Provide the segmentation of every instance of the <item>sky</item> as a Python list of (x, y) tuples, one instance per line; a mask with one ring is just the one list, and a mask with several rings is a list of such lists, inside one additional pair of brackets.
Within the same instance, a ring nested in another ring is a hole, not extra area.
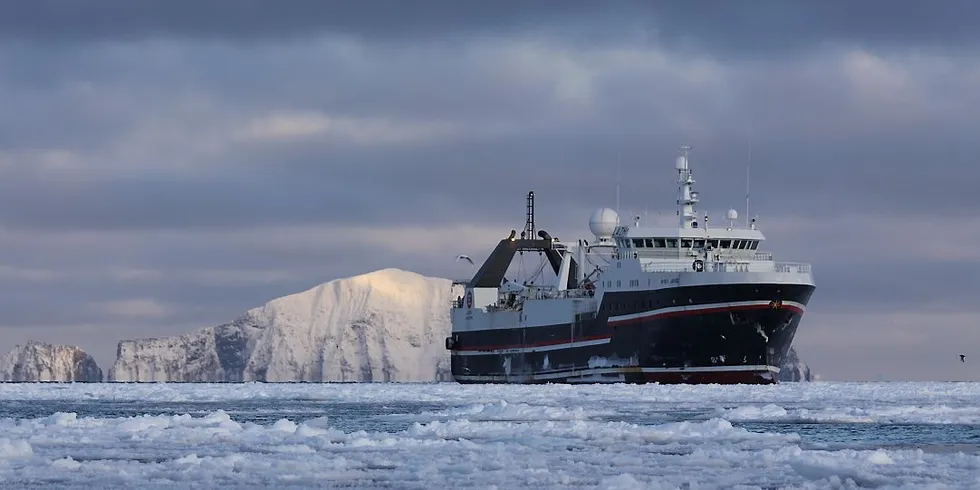
[(81, 345), (108, 371), (120, 339), (173, 335), (232, 320), (253, 306), (334, 279), (392, 266), (442, 278), (472, 273), (452, 259), (461, 252), (482, 261), (499, 239), (524, 225), (524, 195), (535, 190), (538, 226), (561, 238), (589, 237), (588, 218), (594, 208), (615, 205), (618, 182), (622, 215), (659, 219), (674, 213), (673, 161), (680, 145), (690, 144), (703, 209), (720, 218), (728, 208), (745, 209), (746, 165), (751, 166), (750, 207), (778, 260), (812, 263), (817, 288), (794, 342), (801, 356), (823, 380), (980, 380), (980, 141), (980, 30), (980, 4), (970, 1), (875, 1), (527, 2), (248, 0), (164, 2), (38, 0), (0, 4), (0, 352), (31, 339)]

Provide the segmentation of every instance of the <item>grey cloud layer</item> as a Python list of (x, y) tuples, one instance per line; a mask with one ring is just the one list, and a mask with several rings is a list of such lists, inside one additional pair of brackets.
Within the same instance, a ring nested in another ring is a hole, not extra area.
[[(616, 158), (630, 185), (640, 176), (657, 191), (669, 192), (668, 173), (653, 164), (668, 160), (680, 140), (696, 142), (707, 196), (732, 195), (733, 181), (742, 177), (748, 143), (755, 144), (754, 175), (760, 204), (824, 210), (830, 192), (838, 202), (872, 211), (921, 209), (921, 203), (942, 202), (958, 211), (979, 203), (977, 194), (969, 191), (979, 178), (972, 157), (977, 145), (963, 142), (972, 129), (969, 111), (980, 99), (969, 87), (980, 81), (980, 67), (951, 58), (884, 57), (863, 51), (832, 52), (799, 61), (742, 65), (708, 58), (686, 59), (659, 48), (572, 50), (556, 44), (520, 38), (409, 52), (328, 37), (318, 42), (252, 51), (221, 48), (200, 52), (195, 44), (151, 45), (146, 54), (129, 48), (109, 70), (92, 75), (77, 65), (57, 73), (58, 118), (40, 96), (30, 103), (50, 118), (6, 118), (12, 135), (0, 162), (9, 161), (0, 216), (8, 226), (104, 228), (207, 226), (236, 227), (283, 222), (397, 221), (450, 212), (453, 218), (491, 219), (500, 199), (524, 192), (514, 187), (547, 188), (554, 203), (575, 203), (596, 191), (593, 175), (610, 190)], [(0, 96), (14, 104), (39, 88), (12, 82), (13, 90)], [(406, 187), (419, 191), (398, 207), (377, 196), (396, 196)], [(938, 155), (954, 181), (936, 173), (926, 164)], [(444, 178), (465, 177), (484, 186), (444, 186)], [(158, 74), (175, 70), (185, 73), (181, 84)], [(84, 58), (98, 58), (99, 47), (79, 47)], [(61, 195), (76, 205), (40, 198), (49, 193)], [(931, 135), (909, 140), (907, 133), (928, 130)], [(892, 199), (898, 188), (916, 199)], [(624, 191), (625, 199), (644, 191), (638, 186)], [(473, 202), (473, 210), (449, 204), (463, 200)], [(0, 72), (12, 79), (19, 73), (15, 66)], [(563, 171), (523, 171), (559, 167)], [(647, 199), (643, 206), (665, 201)]]
[[(334, 278), (391, 265), (451, 277), (468, 273), (450, 260), (457, 253), (486, 254), (496, 238), (523, 223), (523, 194), (531, 188), (538, 194), (539, 224), (562, 237), (584, 234), (590, 209), (614, 203), (618, 171), (624, 216), (673, 210), (672, 160), (678, 145), (692, 142), (699, 188), (713, 217), (743, 206), (747, 149), (752, 144), (752, 205), (781, 259), (813, 261), (820, 286), (813, 308), (816, 319), (895, 310), (977, 312), (965, 292), (976, 289), (976, 210), (980, 205), (980, 166), (976, 166), (980, 72), (974, 33), (965, 29), (973, 3), (858, 3), (845, 10), (826, 2), (741, 6), (721, 1), (691, 12), (676, 6), (655, 15), (646, 2), (594, 8), (592, 3), (558, 2), (560, 12), (515, 2), (468, 8), (431, 1), (406, 13), (358, 2), (248, 3), (236, 10), (218, 2), (127, 7), (109, 1), (80, 4), (9, 3), (0, 17), (0, 37), (15, 41), (0, 48), (0, 288), (0, 326), (27, 336), (33, 326), (103, 325), (107, 333), (132, 324), (134, 335), (173, 333), (194, 323), (233, 318), (248, 306)], [(822, 343), (834, 325), (817, 323), (801, 330), (800, 342)], [(820, 362), (832, 364), (833, 352), (822, 345)], [(956, 324), (935, 327), (955, 338)]]
[(907, 46), (947, 49), (951, 43), (976, 43), (979, 38), (973, 20), (980, 15), (980, 6), (969, 0), (931, 2), (871, 0), (860, 2), (845, 2), (757, 0), (748, 4), (719, 0), (693, 2), (651, 2), (638, 0), (537, 2), (506, 0), (487, 3), (434, 0), (407, 3), (397, 0), (375, 0), (362, 2), (298, 0), (271, 3), (258, 0), (206, 0), (195, 2), (134, 2), (122, 0), (81, 0), (73, 2), (41, 0), (30, 2), (9, 2), (0, 9), (0, 36), (10, 39), (45, 42), (122, 41), (152, 37), (183, 37), (207, 40), (260, 41), (271, 39), (293, 39), (326, 31), (368, 39), (409, 40), (507, 34), (532, 28), (561, 35), (570, 41), (594, 42), (656, 38), (676, 48), (692, 47), (700, 49), (736, 51), (751, 57), (808, 48), (826, 41), (857, 42), (882, 47)]

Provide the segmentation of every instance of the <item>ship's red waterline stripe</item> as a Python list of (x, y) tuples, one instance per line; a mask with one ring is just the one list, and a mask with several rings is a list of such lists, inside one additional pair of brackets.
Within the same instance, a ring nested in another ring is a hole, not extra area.
[(673, 383), (701, 383), (738, 384), (777, 383), (780, 369), (774, 366), (762, 365), (735, 365), (733, 366), (710, 366), (679, 368), (665, 368), (630, 366), (626, 367), (586, 368), (558, 370), (533, 373), (509, 375), (502, 373), (479, 375), (453, 375), (456, 382), (527, 383), (560, 382), (581, 383), (602, 383), (609, 382), (620, 383), (625, 381), (627, 376), (638, 376), (648, 382)]
[(453, 350), (466, 352), (479, 351), (506, 350), (513, 349), (527, 349), (539, 347), (545, 347), (564, 344), (571, 344), (590, 341), (599, 340), (611, 339), (611, 335), (597, 335), (593, 336), (583, 337), (572, 339), (564, 339), (543, 341), (526, 343), (510, 344), (471, 346), (464, 345), (459, 348)]
[[(774, 309), (767, 302), (762, 304), (742, 305), (708, 306), (701, 308), (694, 306), (684, 309), (665, 311), (651, 311), (647, 314), (620, 320), (609, 319), (608, 325), (613, 326), (627, 325), (633, 323), (637, 323), (654, 319), (679, 317), (700, 314), (721, 313), (754, 310)], [(796, 305), (785, 302), (777, 309), (773, 311), (788, 310), (802, 314), (804, 310)]]

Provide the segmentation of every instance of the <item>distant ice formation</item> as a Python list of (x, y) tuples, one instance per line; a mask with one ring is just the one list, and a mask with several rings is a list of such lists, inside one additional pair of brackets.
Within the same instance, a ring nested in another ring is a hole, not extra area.
[(0, 357), (0, 381), (13, 382), (101, 382), (104, 374), (92, 357), (77, 346), (56, 345), (35, 341), (30, 341), (25, 344), (16, 346), (6, 354)]
[(449, 309), (453, 299), (462, 294), (462, 288), (453, 286), (449, 279), (428, 277), (397, 269), (385, 269), (362, 275), (331, 281), (306, 291), (276, 299), (249, 311), (231, 323), (203, 329), (176, 337), (120, 341), (117, 350), (117, 358), (109, 373), (109, 379), (115, 381), (173, 382), (300, 381), (428, 381), (449, 379), (449, 356), (443, 341), (450, 331)]

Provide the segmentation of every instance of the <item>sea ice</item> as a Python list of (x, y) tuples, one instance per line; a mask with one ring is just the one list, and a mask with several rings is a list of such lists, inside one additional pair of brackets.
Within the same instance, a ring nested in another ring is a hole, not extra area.
[(267, 487), (446, 488), (738, 488), (977, 488), (980, 484), (980, 383), (796, 383), (773, 386), (694, 386), (624, 385), (466, 386), (449, 383), (413, 384), (245, 384), (198, 384), (0, 385), (0, 481), (5, 489), (50, 486), (77, 488), (263, 488)]

